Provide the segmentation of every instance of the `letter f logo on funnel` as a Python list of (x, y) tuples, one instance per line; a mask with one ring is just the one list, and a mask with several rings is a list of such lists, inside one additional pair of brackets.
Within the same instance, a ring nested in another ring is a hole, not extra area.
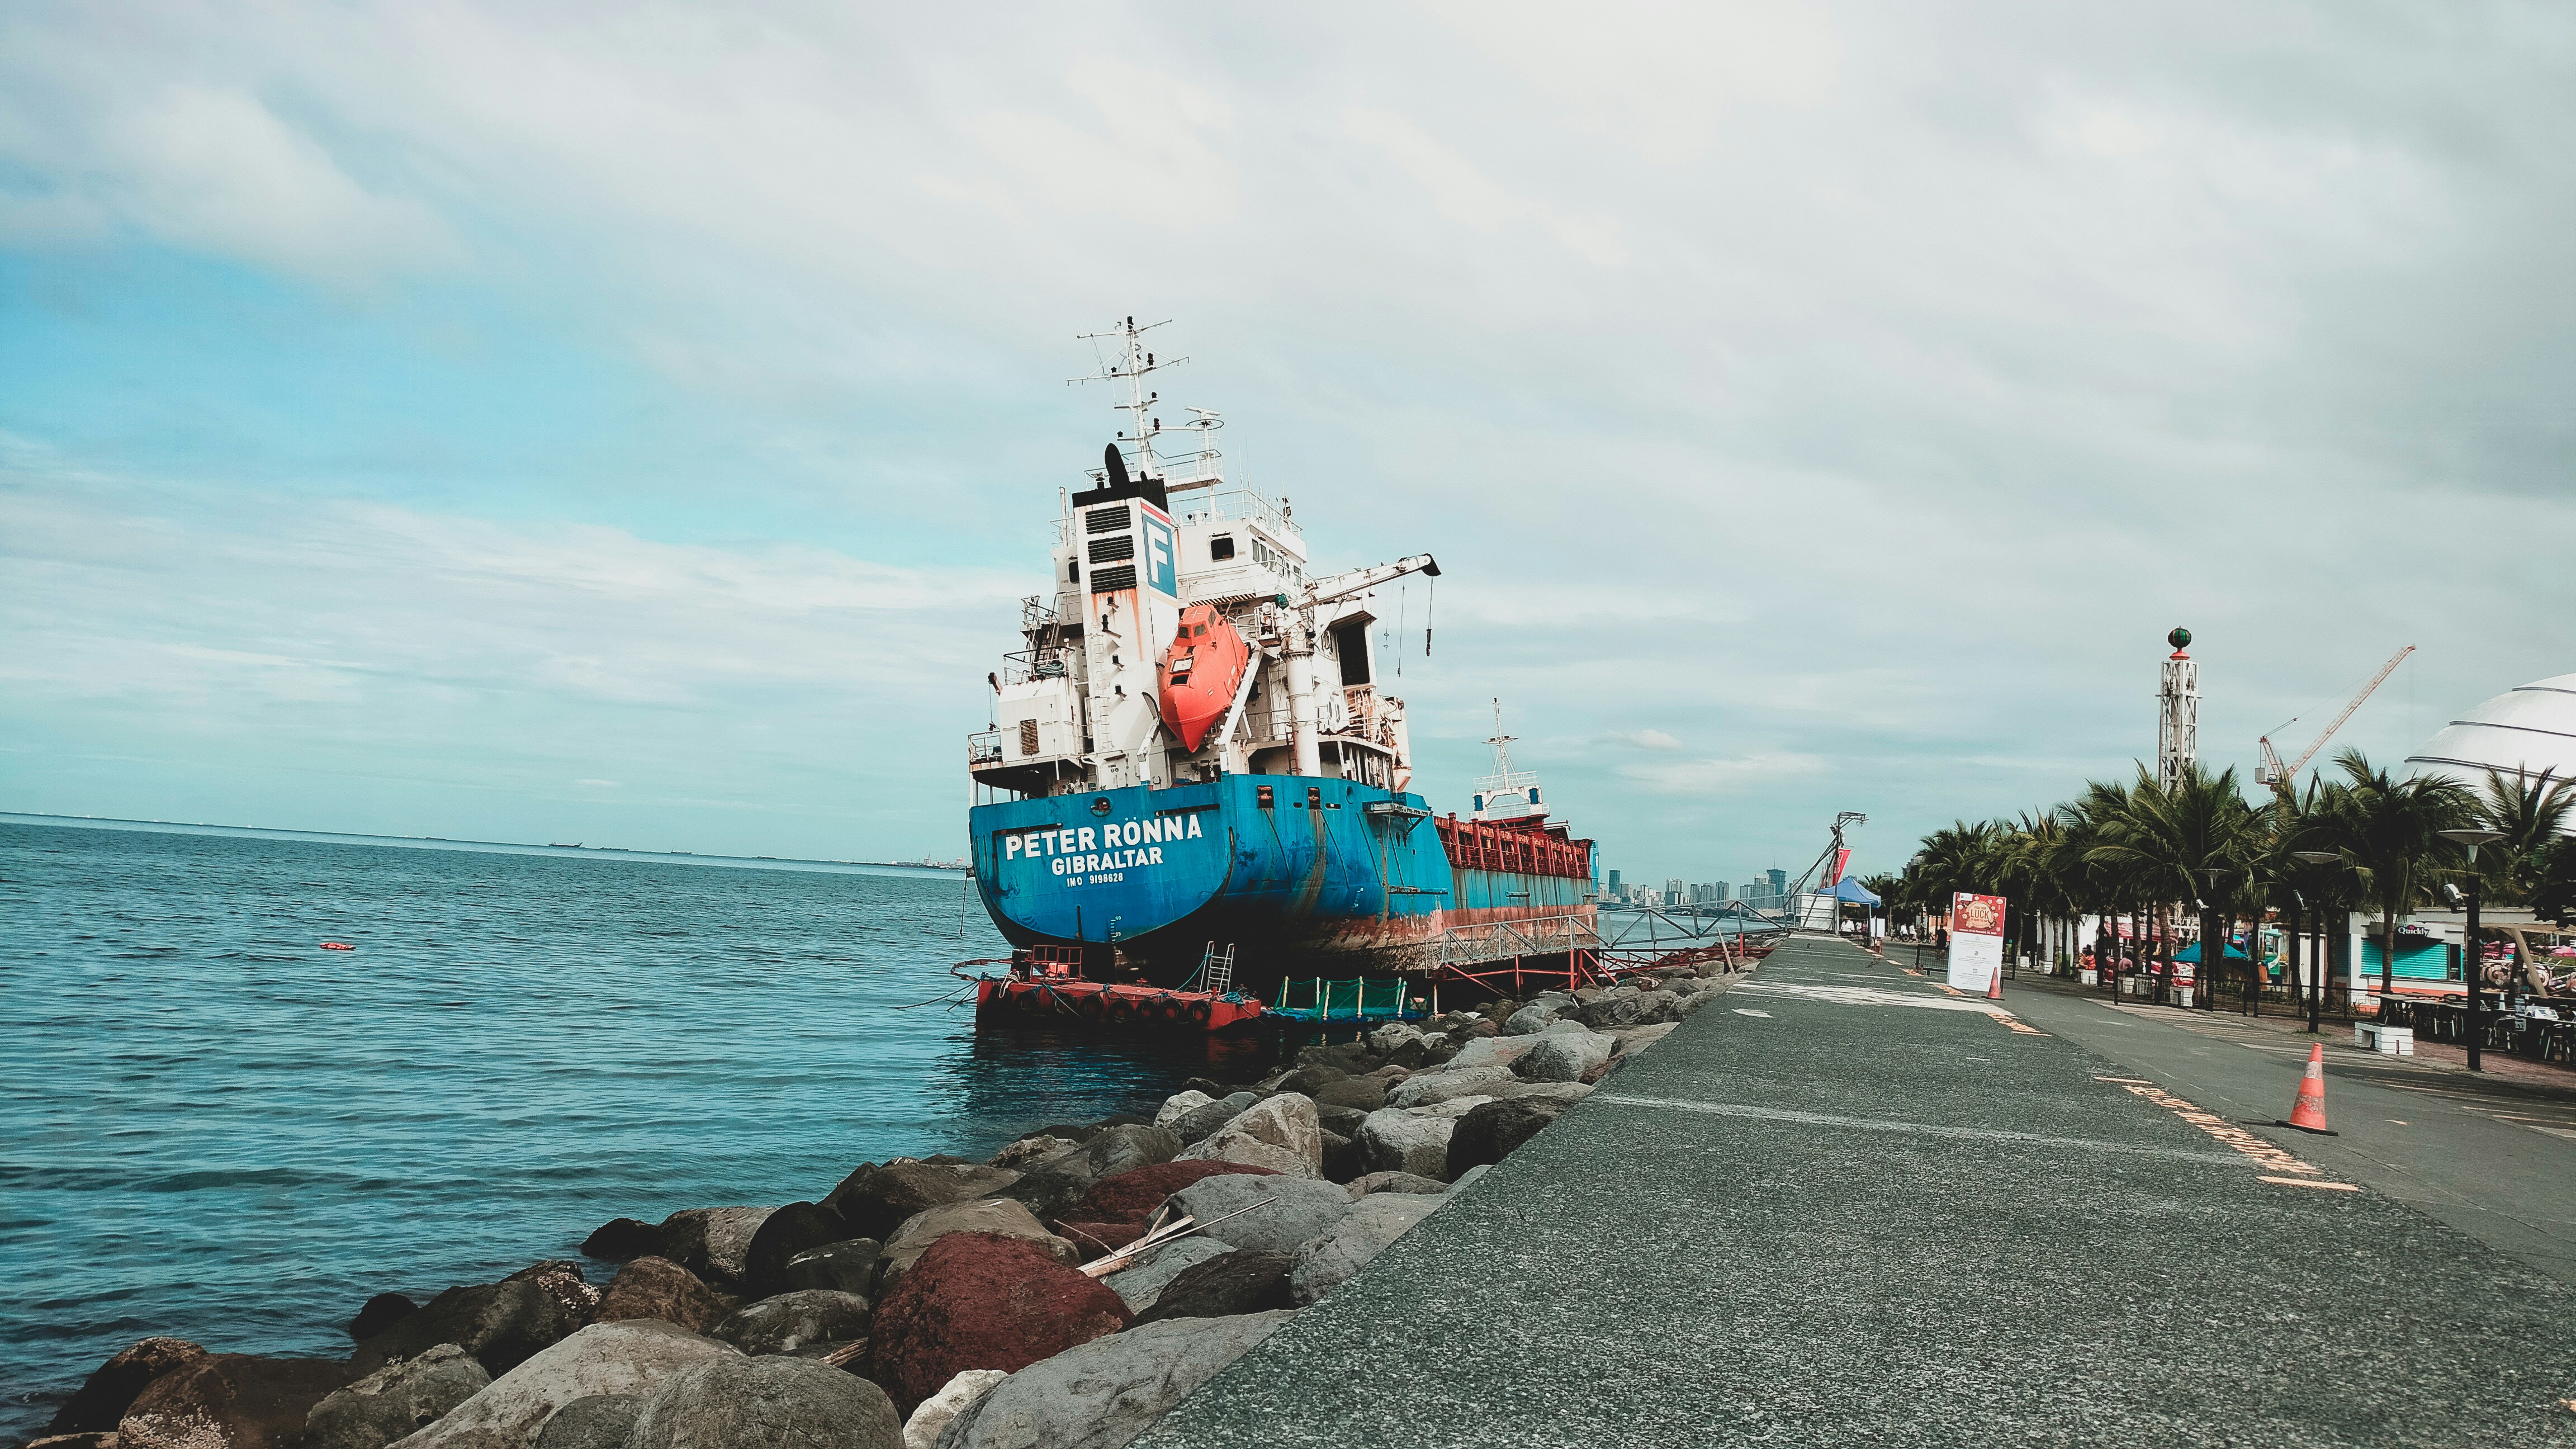
[(1145, 546), (1144, 557), (1146, 579), (1151, 588), (1177, 598), (1176, 557), (1175, 535), (1169, 521), (1149, 509), (1144, 513), (1143, 524)]

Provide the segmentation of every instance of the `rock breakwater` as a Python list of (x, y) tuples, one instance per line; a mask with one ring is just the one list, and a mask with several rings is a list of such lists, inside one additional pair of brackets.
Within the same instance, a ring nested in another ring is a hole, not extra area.
[(787, 1442), (878, 1449), (1118, 1449), (1251, 1347), (1335, 1290), (1481, 1175), (1737, 978), (1677, 968), (1611, 989), (1558, 992), (1376, 1029), (1355, 1041), (1307, 1047), (1291, 1067), (1255, 1084), (1193, 1080), (1153, 1116), (1040, 1126), (983, 1162), (945, 1156), (863, 1164), (811, 1202), (687, 1209), (654, 1224), (625, 1217), (600, 1226), (582, 1245), (590, 1263), (543, 1260), (494, 1284), (455, 1286), (424, 1303), (380, 1293), (356, 1311), (346, 1360), (258, 1358), (152, 1337), (113, 1357), (65, 1402), (35, 1449), (746, 1449)]

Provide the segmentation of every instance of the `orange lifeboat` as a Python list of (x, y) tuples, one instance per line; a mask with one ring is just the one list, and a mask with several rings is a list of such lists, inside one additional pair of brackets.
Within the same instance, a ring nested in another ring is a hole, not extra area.
[(1162, 663), (1159, 702), (1163, 720), (1189, 750), (1195, 751), (1231, 706), (1250, 661), (1250, 646), (1213, 605), (1199, 604), (1184, 610), (1177, 634)]

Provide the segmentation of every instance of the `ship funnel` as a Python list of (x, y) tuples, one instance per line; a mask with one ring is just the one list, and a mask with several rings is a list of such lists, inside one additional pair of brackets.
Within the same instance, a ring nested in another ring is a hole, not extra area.
[(1123, 489), (1130, 486), (1123, 455), (1116, 444), (1105, 445), (1104, 459), (1107, 486), (1112, 489)]

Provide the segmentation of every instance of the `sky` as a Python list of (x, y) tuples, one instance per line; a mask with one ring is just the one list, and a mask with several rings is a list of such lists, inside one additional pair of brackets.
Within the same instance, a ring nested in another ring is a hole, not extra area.
[(1892, 870), (1934, 826), (2049, 804), (2151, 757), (2162, 636), (2188, 625), (2202, 666), (2204, 759), (2249, 768), (2264, 730), (2300, 744), (2401, 644), (2419, 649), (2336, 739), (2393, 763), (2452, 717), (2519, 682), (2576, 670), (2576, 268), (2576, 12), (2546, 4), (1092, 5), (25, 4), (0, 10), (0, 810), (859, 860), (963, 854), (964, 752), (1024, 595), (1044, 587), (1048, 519), (1117, 426), (1078, 333), (1162, 318), (1168, 402), (1219, 409), (1235, 476), (1292, 498), (1321, 570), (1432, 550), (1442, 562), (1431, 649), (1402, 659), (1423, 794), (1462, 809), (1496, 700), (1557, 809), (1631, 879), (1740, 880), (1813, 859), (1836, 810), (1863, 810), (1855, 867)]

